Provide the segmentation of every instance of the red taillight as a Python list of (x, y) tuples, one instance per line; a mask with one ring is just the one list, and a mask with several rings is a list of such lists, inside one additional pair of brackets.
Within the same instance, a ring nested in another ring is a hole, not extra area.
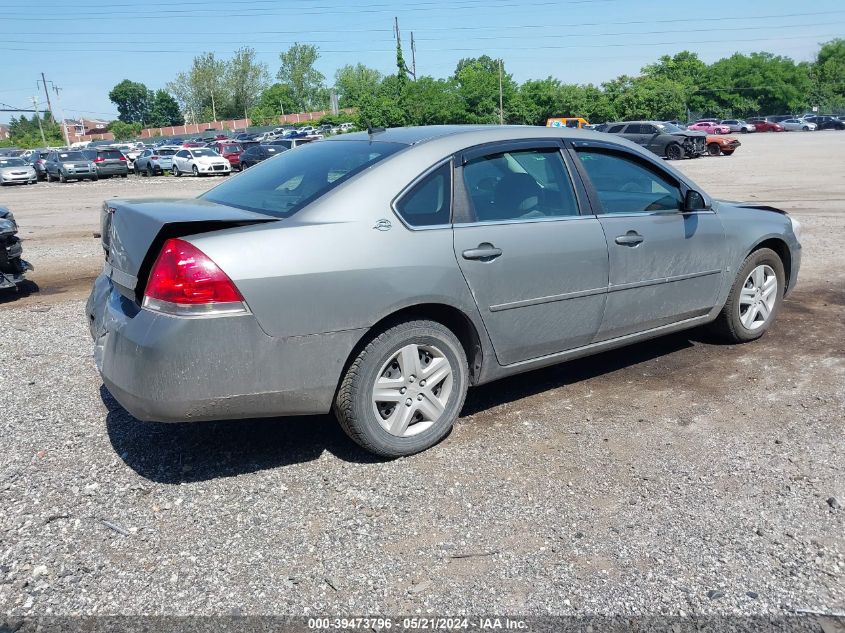
[(159, 156), (157, 155), (153, 155), (149, 157), (151, 158), (149, 159), (154, 160), (158, 160), (159, 158)]
[(125, 155), (121, 155), (119, 159), (119, 160), (126, 161), (127, 159)]
[(104, 157), (98, 156), (92, 161), (95, 163), (101, 163), (105, 161)]
[(224, 311), (244, 311), (243, 298), (231, 279), (204, 253), (188, 242), (178, 239), (169, 239), (164, 244), (152, 268), (144, 294), (144, 306), (152, 309), (179, 314), (201, 314), (213, 312), (219, 307)]

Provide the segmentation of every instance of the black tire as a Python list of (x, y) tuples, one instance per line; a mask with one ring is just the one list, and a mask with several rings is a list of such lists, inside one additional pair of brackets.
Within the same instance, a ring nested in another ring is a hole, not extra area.
[[(719, 336), (728, 342), (735, 343), (742, 343), (758, 339), (770, 328), (776, 317), (782, 303), (785, 286), (785, 275), (783, 263), (777, 253), (767, 248), (761, 248), (751, 253), (745, 260), (740, 268), (724, 306), (716, 319), (711, 325), (711, 329)], [(740, 295), (746, 280), (754, 269), (761, 265), (768, 265), (774, 270), (778, 285), (775, 303), (765, 323), (759, 328), (754, 330), (746, 328), (740, 320)]]
[(810, 130), (809, 126), (803, 126), (802, 129), (804, 131), (808, 131)]
[(171, 173), (176, 177), (181, 177), (182, 173), (181, 172), (175, 164), (172, 166)]
[(721, 154), (721, 150), (719, 144), (714, 142), (707, 145), (707, 153), (711, 156), (718, 156)]
[(121, 174), (121, 177), (124, 178), (128, 178), (128, 171), (127, 173)]
[(684, 151), (682, 147), (676, 143), (670, 143), (666, 148), (666, 158), (670, 160), (679, 160), (683, 159), (684, 155)]
[(748, 128), (746, 127), (742, 127), (740, 131), (741, 133), (746, 134), (748, 133)]
[(95, 182), (99, 180), (99, 176), (95, 176), (91, 178), (92, 183), (93, 182)]
[(67, 183), (68, 181), (64, 173), (60, 170), (59, 171), (59, 182), (62, 183)]
[(155, 170), (152, 165), (148, 163), (146, 171), (148, 177), (154, 177), (156, 174)]
[(198, 169), (196, 165), (193, 165), (192, 170), (193, 176), (195, 177), (199, 177), (200, 174)]
[(51, 174), (48, 172), (46, 172), (46, 180), (48, 183), (52, 183), (53, 182), (53, 178)]
[[(382, 456), (393, 457), (415, 454), (433, 446), (449, 433), (462, 408), (468, 386), (468, 372), (466, 356), (463, 347), (453, 332), (440, 323), (424, 320), (417, 320), (399, 323), (374, 336), (361, 350), (348, 367), (344, 375), (335, 399), (334, 412), (342, 428), (352, 440), (368, 451)], [(436, 347), (448, 361), (452, 370), (452, 388), (442, 414), (430, 427), (415, 435), (401, 436), (391, 434), (380, 423), (372, 402), (372, 390), (381, 368), (400, 350), (411, 343)]]

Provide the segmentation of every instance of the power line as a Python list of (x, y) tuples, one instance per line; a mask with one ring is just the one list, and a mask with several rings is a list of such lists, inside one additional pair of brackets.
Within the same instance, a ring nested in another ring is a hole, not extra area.
[[(602, 37), (652, 35), (675, 33), (676, 29), (668, 30), (636, 31), (621, 31), (601, 33), (570, 33), (566, 35), (567, 39), (575, 37)], [(460, 36), (445, 39), (459, 39), (463, 41), (486, 40), (555, 38), (560, 39), (560, 34), (526, 34), (522, 35)], [(685, 29), (686, 33), (717, 32), (738, 32), (777, 28), (770, 25), (763, 26), (751, 26)], [(95, 44), (175, 43), (172, 37), (164, 40), (142, 38), (138, 41), (123, 38), (119, 40), (106, 40), (96, 39)], [(844, 22), (821, 22), (798, 24), (790, 24), (789, 27), (800, 27), (837, 26), (845, 24)], [(328, 40), (312, 40), (307, 41), (312, 44), (341, 43), (350, 43), (349, 40), (332, 39)], [(252, 44), (273, 44), (286, 45), (296, 43), (292, 40), (288, 41), (272, 40), (274, 41), (253, 41)], [(31, 41), (31, 38), (11, 39), (6, 38), (4, 42), (15, 43), (25, 43)], [(443, 41), (444, 38), (427, 38), (415, 37), (415, 41)], [(77, 36), (64, 36), (56, 39), (62, 40), (79, 41)], [(192, 44), (181, 37), (177, 43)], [(395, 41), (395, 36), (391, 39), (384, 38), (384, 42)], [(202, 42), (207, 42), (207, 37), (203, 38)], [(41, 50), (39, 47), (32, 50)]]
[[(735, 38), (727, 39), (685, 40), (650, 42), (631, 42), (587, 44), (538, 45), (509, 47), (509, 51), (530, 50), (555, 50), (593, 48), (660, 46), (664, 46), (684, 44), (704, 44), (736, 42)], [(773, 35), (769, 37), (753, 38), (745, 38), (742, 42), (769, 41), (776, 41), (798, 39), (833, 38), (838, 36), (837, 32), (832, 34), (808, 34), (792, 36)], [(58, 52), (119, 53), (127, 51), (123, 49), (98, 49), (89, 45), (84, 48), (63, 48), (51, 47), (51, 51)], [(340, 49), (336, 50), (322, 49), (320, 54), (382, 53), (395, 52), (391, 49)], [(193, 51), (182, 49), (133, 49), (132, 53), (162, 54), (188, 53)], [(478, 52), (478, 47), (444, 47), (440, 48), (424, 49), (428, 52)], [(29, 52), (44, 50), (40, 48), (26, 47), (0, 47), (0, 50)], [(217, 54), (232, 54), (236, 50), (224, 49), (205, 49), (205, 52), (211, 52)], [(279, 49), (270, 51), (255, 51), (259, 54), (277, 54)]]

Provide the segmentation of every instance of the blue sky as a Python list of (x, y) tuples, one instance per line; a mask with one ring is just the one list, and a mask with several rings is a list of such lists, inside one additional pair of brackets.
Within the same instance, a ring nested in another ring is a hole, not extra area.
[[(387, 73), (394, 72), (393, 16), (398, 16), (407, 60), (410, 65), (409, 36), (414, 31), (418, 75), (449, 76), (460, 58), (484, 54), (505, 59), (506, 69), (519, 81), (551, 75), (565, 82), (600, 83), (623, 73), (632, 74), (662, 54), (693, 49), (708, 63), (736, 52), (768, 51), (801, 60), (812, 60), (819, 43), (845, 34), (845, 4), (840, 0), (817, 0), (810, 5), (783, 0), (745, 1), (712, 0), (694, 3), (624, 0), (469, 0), (398, 2), (387, 0), (359, 0), (356, 4), (339, 0), (269, 0), (91, 1), (41, 0), (37, 4), (4, 3), (0, 25), (0, 102), (15, 107), (30, 107), (33, 95), (45, 106), (44, 90), (35, 88), (41, 72), (60, 89), (60, 103), (67, 117), (115, 118), (117, 112), (106, 95), (123, 78), (144, 82), (150, 89), (162, 88), (178, 72), (189, 68), (193, 55), (209, 50), (224, 58), (243, 44), (253, 46), (275, 76), (279, 53), (295, 42), (316, 44), (322, 53), (318, 65), (330, 84), (337, 67), (358, 61)], [(0, 122), (6, 122), (15, 113), (0, 113)]]

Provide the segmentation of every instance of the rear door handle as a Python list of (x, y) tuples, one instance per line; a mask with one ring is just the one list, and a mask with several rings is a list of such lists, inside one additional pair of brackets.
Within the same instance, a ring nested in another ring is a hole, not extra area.
[(491, 261), (496, 258), (502, 255), (502, 250), (489, 243), (483, 243), (478, 245), (476, 248), (465, 250), (462, 253), (463, 258), (469, 260)]
[(644, 241), (643, 237), (634, 231), (629, 231), (624, 235), (616, 237), (615, 240), (616, 244), (632, 247), (636, 246)]

